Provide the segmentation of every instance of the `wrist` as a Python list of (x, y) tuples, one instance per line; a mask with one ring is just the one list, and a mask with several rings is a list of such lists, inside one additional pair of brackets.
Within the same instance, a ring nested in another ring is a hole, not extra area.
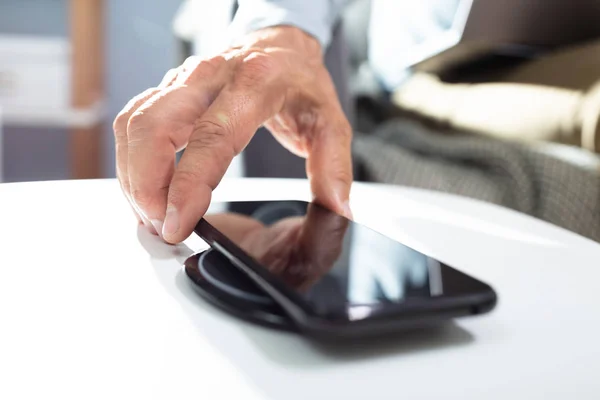
[(318, 40), (313, 36), (299, 28), (289, 25), (278, 25), (259, 29), (244, 36), (240, 43), (241, 47), (250, 47), (266, 49), (271, 48), (278, 48), (295, 51), (304, 55), (310, 58), (315, 58), (322, 59), (322, 48)]

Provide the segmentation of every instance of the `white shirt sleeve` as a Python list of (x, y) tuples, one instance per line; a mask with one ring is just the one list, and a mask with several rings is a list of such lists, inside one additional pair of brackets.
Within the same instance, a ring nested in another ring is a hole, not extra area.
[(301, 29), (316, 38), (320, 43), (323, 49), (327, 48), (331, 40), (332, 31), (343, 7), (348, 0), (238, 0), (239, 7), (230, 27), (230, 37), (233, 42), (251, 32), (262, 28), (279, 25), (290, 25)]

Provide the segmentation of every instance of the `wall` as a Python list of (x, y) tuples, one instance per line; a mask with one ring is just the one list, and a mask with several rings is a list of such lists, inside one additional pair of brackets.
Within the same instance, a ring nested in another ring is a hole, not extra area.
[[(171, 23), (182, 0), (107, 0), (108, 12), (108, 69), (109, 73), (108, 82), (109, 110), (111, 117), (117, 114), (130, 98), (146, 89), (159, 83), (167, 70), (179, 64), (178, 44), (171, 31)], [(106, 171), (109, 176), (114, 176), (114, 144), (110, 128), (106, 143), (108, 151), (106, 159)]]
[[(181, 0), (105, 0), (106, 22), (106, 58), (108, 116), (105, 130), (104, 151), (105, 176), (114, 177), (114, 149), (111, 127), (112, 118), (131, 97), (158, 82), (166, 71), (178, 62), (177, 43), (171, 32), (171, 23)], [(68, 137), (65, 130), (16, 127), (4, 126), (4, 181), (23, 181), (67, 178)], [(9, 33), (51, 35), (68, 35), (68, 0), (0, 0), (0, 34)]]

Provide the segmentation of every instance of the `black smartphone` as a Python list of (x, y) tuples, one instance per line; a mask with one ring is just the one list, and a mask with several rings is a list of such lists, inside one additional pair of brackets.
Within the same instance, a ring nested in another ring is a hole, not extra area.
[(354, 222), (315, 203), (299, 201), (263, 201), (248, 202), (212, 203), (211, 209), (197, 225), (194, 231), (215, 250), (223, 255), (268, 295), (287, 315), (302, 333), (318, 337), (351, 337), (382, 334), (392, 331), (447, 321), (457, 317), (484, 313), (493, 309), (496, 303), (496, 292), (487, 284), (367, 227)]

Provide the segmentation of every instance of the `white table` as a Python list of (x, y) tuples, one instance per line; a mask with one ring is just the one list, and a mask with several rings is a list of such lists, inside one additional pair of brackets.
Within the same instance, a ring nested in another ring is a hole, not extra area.
[[(445, 329), (361, 344), (351, 349), (318, 346), (294, 335), (272, 331), (233, 319), (207, 304), (193, 292), (180, 266), (188, 254), (206, 246), (194, 236), (178, 247), (168, 246), (138, 227), (114, 180), (0, 184), (1, 255), (0, 259), (0, 399), (218, 399), (448, 399), (600, 399), (600, 245), (534, 219), (482, 203), (424, 191), (380, 186), (354, 185), (352, 205), (356, 219), (406, 242), (492, 284), (499, 293), (499, 303), (495, 311), (485, 316), (463, 319)], [(225, 180), (214, 195), (217, 200), (309, 199), (305, 181)], [(390, 216), (376, 215), (385, 210)]]

